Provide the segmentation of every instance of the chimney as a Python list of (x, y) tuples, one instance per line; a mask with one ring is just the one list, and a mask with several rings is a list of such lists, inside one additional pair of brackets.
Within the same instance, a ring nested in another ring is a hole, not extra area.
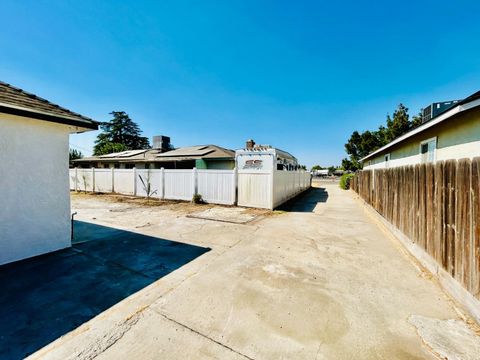
[(255, 144), (254, 140), (250, 139), (246, 141), (246, 149), (248, 150), (252, 150), (254, 148)]
[(161, 152), (165, 152), (170, 150), (171, 148), (170, 141), (170, 137), (166, 136), (160, 136), (153, 136), (152, 141), (152, 149), (159, 150), (161, 150)]

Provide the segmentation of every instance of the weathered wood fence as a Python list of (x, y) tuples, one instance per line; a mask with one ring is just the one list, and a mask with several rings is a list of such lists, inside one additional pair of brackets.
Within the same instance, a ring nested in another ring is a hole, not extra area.
[(361, 171), (352, 180), (352, 189), (411, 240), (423, 249), (454, 278), (476, 298), (480, 299), (480, 167), (480, 157), (472, 160), (468, 159), (456, 160), (387, 169)]

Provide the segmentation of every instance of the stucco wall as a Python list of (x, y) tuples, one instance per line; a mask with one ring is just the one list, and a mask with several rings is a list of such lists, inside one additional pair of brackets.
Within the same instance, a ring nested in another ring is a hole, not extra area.
[(371, 169), (384, 168), (385, 164), (384, 160), (385, 154), (390, 153), (390, 160), (388, 166), (392, 167), (416, 164), (421, 162), (420, 151), (420, 143), (425, 140), (435, 137), (437, 137), (437, 147), (435, 157), (437, 161), (451, 159), (472, 158), (480, 155), (480, 115), (478, 111), (472, 111), (456, 118), (444, 122), (410, 138), (380, 154), (365, 164), (364, 169)]
[(60, 249), (70, 246), (70, 203), (68, 169), (69, 127), (59, 124), (7, 115), (0, 113), (0, 243), (0, 264), (6, 263)]

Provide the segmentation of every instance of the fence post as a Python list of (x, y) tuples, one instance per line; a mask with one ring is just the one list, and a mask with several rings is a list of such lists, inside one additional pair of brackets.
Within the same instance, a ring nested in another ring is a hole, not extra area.
[(195, 166), (192, 171), (193, 171), (193, 195), (196, 195), (198, 191), (197, 181), (198, 179), (198, 174), (197, 169)]
[(233, 182), (232, 180), (233, 186), (233, 190), (232, 188), (233, 196), (233, 204), (231, 205), (237, 205), (238, 199), (237, 191), (238, 177), (238, 172), (237, 167), (234, 167), (233, 172)]
[(114, 185), (114, 167), (112, 167), (111, 170), (111, 192), (113, 193), (115, 192)]
[(79, 168), (75, 167), (75, 174), (74, 187), (75, 191), (78, 191), (78, 169)]
[(137, 192), (137, 171), (136, 167), (133, 167), (133, 172), (134, 180), (133, 185), (134, 187), (133, 192), (133, 196), (136, 196)]
[(274, 208), (274, 179), (275, 171), (276, 171), (273, 167), (270, 173), (270, 209), (273, 210)]
[(160, 193), (159, 195), (160, 199), (164, 199), (165, 197), (165, 174), (164, 169), (165, 168), (161, 167), (160, 176), (160, 188), (159, 186)]
[(95, 192), (95, 167), (92, 167), (92, 192)]

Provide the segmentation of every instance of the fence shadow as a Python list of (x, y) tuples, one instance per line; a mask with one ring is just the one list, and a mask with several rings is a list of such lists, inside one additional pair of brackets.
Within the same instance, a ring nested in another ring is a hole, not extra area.
[(198, 257), (211, 249), (139, 234), (84, 222), (75, 221), (75, 242), (71, 248), (6, 265), (0, 266), (0, 283), (2, 287), (0, 294), (0, 359), (20, 359), (36, 351), (112, 306), (125, 298)]
[(276, 209), (281, 210), (289, 212), (313, 212), (318, 203), (324, 203), (328, 201), (328, 193), (325, 188), (319, 187), (311, 187), (311, 188), (285, 203)]

